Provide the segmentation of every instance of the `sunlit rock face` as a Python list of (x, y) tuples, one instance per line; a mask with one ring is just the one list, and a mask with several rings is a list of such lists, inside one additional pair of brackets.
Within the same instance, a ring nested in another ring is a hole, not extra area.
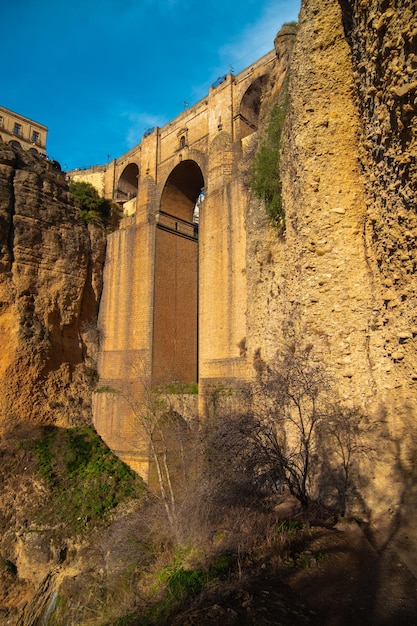
[(0, 397), (0, 415), (2, 422), (12, 422), (18, 419), (29, 419), (47, 423), (66, 425), (88, 419), (90, 404), (94, 329), (101, 284), (101, 269), (105, 243), (105, 234), (102, 229), (87, 227), (82, 220), (70, 194), (63, 174), (54, 168), (54, 164), (34, 155), (0, 144), (0, 339), (2, 346), (0, 357), (0, 375), (2, 382)]
[[(415, 207), (416, 187), (416, 115), (417, 59), (414, 53), (417, 27), (413, 3), (309, 0), (302, 3), (296, 42), (291, 63), (288, 110), (281, 150), (282, 197), (286, 213), (286, 237), (277, 238), (256, 202), (249, 203), (247, 225), (248, 247), (248, 355), (261, 353), (266, 361), (293, 341), (310, 345), (333, 379), (335, 391), (342, 402), (357, 406), (379, 426), (369, 447), (377, 450), (370, 465), (363, 468), (362, 509), (387, 512), (393, 502), (411, 498), (416, 441), (415, 429), (417, 405), (416, 382), (416, 264), (415, 241), (417, 226)], [(269, 99), (278, 98), (272, 83)]]

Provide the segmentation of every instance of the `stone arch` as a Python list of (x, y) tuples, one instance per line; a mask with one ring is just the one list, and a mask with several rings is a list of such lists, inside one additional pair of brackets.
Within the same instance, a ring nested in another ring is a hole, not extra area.
[(160, 211), (191, 223), (195, 206), (201, 192), (204, 187), (204, 179), (202, 171), (197, 162), (191, 159), (186, 159), (178, 164), (170, 173), (165, 183), (161, 194), (160, 207)]
[(129, 163), (123, 170), (118, 180), (116, 191), (116, 198), (122, 202), (127, 201), (137, 196), (138, 188), (139, 168), (136, 163)]
[(29, 148), (28, 152), (32, 153), (33, 154), (38, 155), (39, 153), (37, 149), (32, 147), (30, 148)]
[(258, 128), (262, 96), (265, 87), (268, 80), (268, 74), (263, 74), (254, 80), (249, 86), (244, 93), (240, 103), (238, 118), (239, 122), (238, 133), (238, 137), (242, 139), (254, 132), (256, 132)]
[(160, 491), (162, 482), (164, 489), (169, 493), (169, 482), (176, 497), (180, 495), (184, 489), (188, 474), (192, 469), (191, 464), (192, 430), (184, 419), (176, 411), (169, 411), (156, 422), (151, 435), (152, 440), (149, 445), (149, 462), (148, 485), (151, 491), (156, 492)]
[(21, 149), (22, 148), (21, 143), (15, 140), (11, 140), (8, 144), (15, 148)]
[(198, 164), (190, 158), (176, 165), (166, 179), (160, 198), (159, 211), (156, 218), (153, 323), (153, 336), (152, 381), (154, 385), (168, 384), (175, 380), (184, 383), (197, 382), (198, 276), (198, 226), (193, 220), (196, 205), (204, 184), (203, 174)]

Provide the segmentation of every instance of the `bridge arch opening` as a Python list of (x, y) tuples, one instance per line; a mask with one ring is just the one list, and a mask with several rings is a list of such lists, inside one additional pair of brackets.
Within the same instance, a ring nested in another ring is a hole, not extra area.
[(129, 163), (124, 169), (118, 181), (116, 192), (116, 199), (122, 201), (127, 201), (137, 196), (138, 189), (138, 185), (139, 169), (137, 163)]
[(164, 213), (184, 220), (188, 222), (192, 222), (194, 209), (201, 192), (204, 186), (204, 179), (200, 168), (195, 161), (188, 159), (178, 164), (169, 175), (164, 187), (161, 198), (160, 210)]
[(168, 176), (161, 195), (160, 208), (156, 222), (155, 247), (155, 272), (154, 283), (152, 380), (154, 385), (169, 384), (173, 382), (188, 383), (197, 381), (198, 311), (198, 222), (196, 206), (204, 186), (203, 174), (197, 163), (192, 160), (185, 160), (176, 166)]
[(238, 135), (240, 139), (242, 139), (258, 130), (259, 118), (262, 97), (264, 89), (268, 80), (268, 75), (262, 75), (252, 82), (245, 92), (240, 103), (239, 114), (239, 124)]

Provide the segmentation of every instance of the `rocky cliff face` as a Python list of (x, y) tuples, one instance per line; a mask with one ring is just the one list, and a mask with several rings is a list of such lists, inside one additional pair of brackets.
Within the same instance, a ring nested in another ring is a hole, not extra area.
[(415, 203), (417, 189), (416, 144), (417, 124), (417, 57), (416, 53), (417, 27), (414, 2), (368, 2), (365, 8), (361, 2), (341, 3), (344, 27), (351, 53), (356, 97), (355, 101), (360, 119), (360, 133), (359, 157), (365, 181), (367, 208), (364, 230), (364, 240), (367, 247), (373, 284), (377, 292), (378, 307), (383, 313), (379, 321), (380, 339), (386, 355), (401, 367), (388, 370), (401, 372), (396, 382), (402, 385), (415, 387), (415, 345), (412, 340), (416, 333), (416, 265), (415, 242), (417, 234), (417, 222)]
[(415, 207), (416, 105), (417, 67), (415, 55), (416, 17), (411, 2), (362, 2), (354, 0), (304, 0), (300, 14), (298, 34), (291, 65), (290, 100), (281, 155), (282, 192), (287, 221), (286, 236), (279, 238), (266, 223), (256, 203), (251, 203), (248, 215), (249, 239), (248, 261), (251, 310), (248, 348), (255, 354), (258, 349), (267, 361), (290, 340), (312, 345), (316, 355), (332, 376), (341, 401), (359, 407), (379, 425), (372, 445), (379, 451), (365, 471), (368, 488), (363, 490), (361, 508), (392, 514), (396, 504), (411, 499), (417, 443), (415, 432), (417, 398), (415, 369), (417, 364), (416, 341), (416, 218)]
[(61, 425), (68, 425), (89, 419), (95, 343), (95, 324), (101, 287), (101, 274), (105, 245), (105, 233), (103, 228), (86, 226), (80, 217), (63, 175), (52, 168), (52, 164), (26, 152), (16, 150), (0, 143), (0, 335), (2, 347), (0, 358), (0, 421), (4, 423), (24, 419)]
[[(417, 415), (416, 217), (415, 202), (417, 187), (416, 153), (417, 21), (413, 0), (304, 0), (292, 59), (288, 110), (281, 154), (282, 193), (287, 225), (285, 236), (279, 236), (271, 226), (260, 203), (252, 200), (246, 214), (248, 299), (246, 351), (268, 361), (291, 340), (310, 345), (333, 378), (335, 391), (346, 405), (357, 406), (375, 422), (371, 453), (361, 468), (365, 481), (359, 486), (357, 504), (361, 514), (380, 513), (393, 537), (397, 533), (410, 556), (417, 543), (414, 529), (407, 526), (407, 515), (412, 521), (416, 503)], [(67, 426), (89, 417), (91, 393), (88, 367), (93, 366), (95, 323), (100, 292), (105, 233), (82, 222), (62, 176), (32, 154), (13, 151), (0, 143), (0, 379), (0, 423), (21, 419)], [(71, 567), (48, 555), (49, 546), (24, 545), (13, 536), (23, 529), (26, 520), (10, 521), (11, 554), (17, 554), (29, 602), (45, 575), (73, 579)], [(279, 96), (281, 85), (272, 80), (264, 105), (264, 116)], [(9, 510), (16, 506), (14, 477), (8, 483)], [(23, 452), (20, 462), (23, 487), (32, 480), (26, 474), (27, 462)], [(19, 588), (10, 604), (20, 609), (23, 593)], [(74, 582), (73, 598), (80, 592)], [(113, 569), (113, 562), (98, 567)]]

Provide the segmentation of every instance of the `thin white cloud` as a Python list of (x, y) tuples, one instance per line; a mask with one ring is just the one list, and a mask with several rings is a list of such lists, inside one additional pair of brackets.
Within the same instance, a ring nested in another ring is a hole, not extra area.
[(215, 81), (217, 77), (228, 73), (233, 70), (235, 74), (241, 71), (273, 49), (275, 37), (283, 24), (292, 21), (297, 21), (300, 8), (301, 0), (267, 0), (260, 17), (219, 49), (217, 54), (218, 62), (212, 67), (211, 74), (207, 75), (205, 82), (193, 86), (191, 93), (194, 101), (201, 99), (208, 93), (211, 83)]
[(260, 58), (272, 49), (275, 36), (282, 25), (287, 22), (297, 20), (300, 7), (300, 0), (286, 0), (276, 1), (268, 1), (264, 7), (261, 17), (247, 28), (237, 37), (220, 48), (219, 53), (219, 59), (223, 62), (223, 66), (228, 67), (232, 65), (236, 71), (240, 71), (254, 61)]
[(125, 137), (125, 141), (129, 150), (140, 142), (146, 130), (156, 126), (163, 127), (167, 122), (166, 118), (162, 116), (154, 115), (142, 112), (125, 112), (120, 115), (128, 120), (128, 126)]

